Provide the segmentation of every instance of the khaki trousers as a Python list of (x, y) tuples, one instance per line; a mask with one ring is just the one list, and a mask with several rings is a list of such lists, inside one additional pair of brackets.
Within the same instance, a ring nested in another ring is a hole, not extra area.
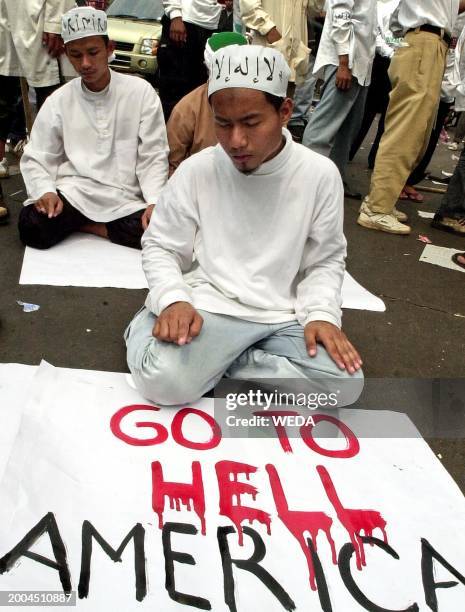
[(436, 34), (422, 31), (409, 32), (405, 37), (408, 47), (401, 47), (396, 50), (390, 65), (389, 74), (392, 86), (385, 123), (385, 131), (380, 143), (372, 176), (369, 198), (369, 208), (376, 213), (391, 213), (410, 174), (425, 153), (434, 124), (439, 103), (441, 84), (445, 67), (447, 44)]

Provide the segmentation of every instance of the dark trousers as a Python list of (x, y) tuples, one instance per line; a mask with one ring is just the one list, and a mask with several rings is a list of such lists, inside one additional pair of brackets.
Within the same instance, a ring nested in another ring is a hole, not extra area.
[[(0, 140), (6, 141), (9, 137), (16, 141), (23, 140), (26, 136), (26, 129), (20, 81), (19, 77), (4, 76), (0, 75)], [(54, 85), (45, 87), (35, 87), (37, 106), (37, 110), (40, 110), (47, 97), (61, 85)]]
[(45, 101), (48, 96), (50, 95), (57, 89), (62, 85), (60, 83), (55, 85), (42, 87), (35, 87), (36, 98), (37, 106), (37, 110), (38, 112)]
[(10, 135), (17, 140), (24, 138), (26, 134), (24, 113), (22, 101), (20, 81), (18, 77), (12, 77), (0, 76), (0, 140), (6, 141)]
[(441, 205), (436, 214), (439, 217), (446, 217), (458, 219), (465, 219), (465, 147), (462, 151), (453, 175), (450, 180), (447, 191), (442, 201)]
[(388, 70), (390, 62), (389, 59), (376, 54), (374, 59), (370, 87), (369, 85), (363, 120), (359, 132), (352, 145), (350, 153), (350, 161), (354, 158), (365, 138), (377, 114), (381, 112), (377, 133), (368, 157), (368, 164), (370, 168), (374, 168), (374, 163), (380, 140), (384, 132), (384, 121), (389, 100), (389, 94), (391, 90), (391, 85), (388, 74)]
[[(63, 211), (56, 217), (50, 219), (44, 214), (37, 211), (34, 205), (23, 207), (19, 216), (18, 226), (20, 238), (24, 245), (39, 249), (47, 249), (57, 244), (73, 233), (79, 231), (83, 226), (95, 222), (85, 216), (75, 208), (59, 192), (59, 196), (63, 202)], [(105, 223), (110, 241), (114, 243), (133, 248), (140, 249), (141, 245), (140, 241), (143, 233), (141, 218), (145, 209), (143, 209), (125, 217)]]
[(184, 21), (187, 33), (187, 42), (181, 46), (174, 45), (169, 36), (171, 21), (165, 15), (162, 20), (162, 34), (159, 49), (157, 55), (159, 70), (159, 94), (166, 120), (168, 120), (172, 110), (179, 100), (191, 91), (206, 82), (208, 78), (208, 73), (204, 63), (204, 53), (206, 41), (215, 32)]
[(407, 185), (414, 185), (422, 181), (425, 177), (427, 168), (435, 151), (446, 118), (450, 110), (452, 103), (441, 101), (440, 100), (436, 122), (431, 134), (428, 146), (422, 159), (413, 171), (407, 181)]

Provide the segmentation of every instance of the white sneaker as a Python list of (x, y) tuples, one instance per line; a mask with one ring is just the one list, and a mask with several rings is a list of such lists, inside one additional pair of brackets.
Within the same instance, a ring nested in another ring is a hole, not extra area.
[(0, 178), (5, 178), (9, 177), (9, 173), (8, 162), (6, 158), (3, 158), (0, 162)]
[(452, 142), (449, 146), (448, 144), (448, 149), (451, 150), (455, 151), (458, 150), (459, 146), (459, 143), (455, 142)]
[(371, 212), (366, 202), (364, 202), (361, 208), (362, 209), (356, 222), (363, 227), (398, 235), (406, 235), (410, 234), (411, 230), (410, 226), (400, 222), (394, 214), (376, 213)]
[[(408, 217), (407, 214), (399, 210), (395, 207), (394, 208), (391, 214), (395, 216), (395, 217), (399, 222), (404, 223), (408, 221)], [(359, 209), (359, 213), (366, 213), (369, 217), (372, 213), (368, 206), (366, 199), (365, 199)]]
[(12, 152), (19, 160), (24, 152), (24, 148), (28, 142), (26, 138), (19, 140), (12, 150)]

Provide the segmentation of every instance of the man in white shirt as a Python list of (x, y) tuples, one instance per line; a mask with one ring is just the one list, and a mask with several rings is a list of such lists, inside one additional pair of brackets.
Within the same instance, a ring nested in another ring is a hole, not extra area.
[(74, 232), (81, 231), (95, 234), (122, 245), (139, 248), (144, 226), (144, 212), (149, 204), (154, 204), (166, 180), (168, 172), (166, 131), (160, 102), (154, 89), (144, 80), (110, 71), (107, 62), (113, 51), (113, 44), (108, 41), (106, 13), (87, 7), (82, 7), (71, 10), (62, 17), (62, 33), (68, 57), (81, 78), (73, 80), (56, 91), (47, 99), (38, 115), (21, 161), (21, 170), (29, 197), (19, 217), (19, 233), (24, 244), (37, 248), (49, 248)]
[(368, 167), (373, 169), (374, 163), (380, 140), (384, 131), (384, 122), (391, 88), (391, 84), (388, 75), (389, 64), (395, 48), (402, 41), (394, 39), (389, 27), (390, 19), (400, 0), (377, 0), (378, 25), (376, 41), (376, 51), (373, 64), (371, 79), (366, 101), (364, 115), (361, 127), (351, 147), (350, 160), (354, 158), (358, 150), (362, 144), (377, 114), (381, 115), (378, 123), (377, 132), (368, 155)]
[[(304, 145), (332, 159), (337, 166), (343, 179), (352, 144), (361, 126), (375, 52), (377, 25), (377, 8), (374, 0), (328, 0), (328, 10), (313, 73), (325, 78), (320, 101), (310, 119), (302, 139)], [(346, 195), (350, 197), (362, 197), (346, 187)]]
[(162, 192), (143, 240), (143, 265), (150, 289), (144, 306), (126, 329), (127, 360), (136, 385), (145, 397), (159, 404), (172, 405), (194, 401), (216, 385), (224, 374), (237, 379), (298, 379), (314, 391), (333, 382), (338, 388), (346, 381), (341, 405), (356, 401), (363, 387), (360, 356), (341, 330), (341, 287), (345, 265), (346, 243), (343, 233), (343, 189), (338, 171), (329, 160), (293, 142), (290, 133), (283, 128), (292, 114), (292, 101), (285, 97), (290, 71), (281, 53), (268, 47), (232, 45), (214, 52), (208, 88), (219, 144), (195, 154), (181, 164)]
[(216, 0), (163, 0), (165, 15), (162, 21), (163, 26), (160, 44), (157, 55), (159, 70), (159, 93), (166, 121), (168, 120), (172, 110), (180, 99), (207, 81), (208, 74), (204, 64), (204, 52), (206, 41), (218, 28), (222, 7)]
[(412, 229), (398, 216), (395, 205), (410, 174), (425, 153), (436, 118), (448, 48), (457, 14), (465, 10), (465, 0), (402, 0), (391, 19), (391, 28), (395, 36), (403, 35), (406, 45), (396, 50), (390, 64), (389, 75), (392, 86), (385, 123), (385, 131), (380, 143), (371, 180), (370, 192), (363, 202), (357, 222), (362, 227), (399, 235), (408, 235)]

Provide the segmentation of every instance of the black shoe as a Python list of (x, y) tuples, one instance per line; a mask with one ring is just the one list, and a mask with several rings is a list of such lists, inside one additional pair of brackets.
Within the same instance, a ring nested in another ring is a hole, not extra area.
[(358, 192), (354, 191), (345, 183), (344, 184), (344, 197), (345, 197), (357, 200), (362, 200), (362, 194)]
[(5, 204), (1, 199), (0, 201), (0, 225), (3, 225), (8, 223), (10, 214), (8, 209)]
[(10, 214), (8, 209), (3, 199), (3, 194), (2, 189), (0, 184), (0, 225), (3, 225), (7, 223), (9, 219)]

